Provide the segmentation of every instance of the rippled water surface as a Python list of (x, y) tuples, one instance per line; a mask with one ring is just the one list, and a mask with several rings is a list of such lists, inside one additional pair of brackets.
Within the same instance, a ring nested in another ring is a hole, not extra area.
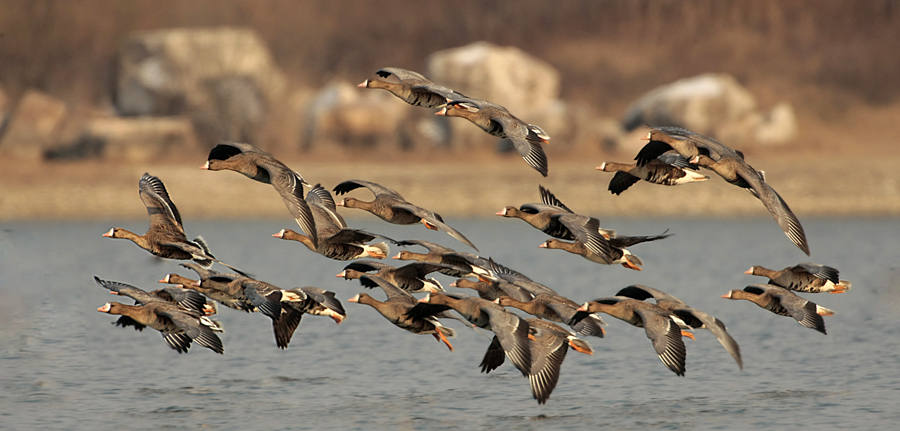
[[(526, 379), (508, 364), (486, 376), (477, 367), (489, 341), (481, 334), (459, 327), (452, 353), (430, 336), (414, 335), (395, 328), (371, 308), (345, 301), (362, 290), (358, 283), (334, 277), (345, 265), (311, 253), (302, 245), (269, 237), (288, 223), (271, 221), (187, 222), (188, 235), (204, 235), (218, 257), (281, 287), (316, 286), (337, 292), (350, 316), (341, 326), (323, 317), (305, 316), (287, 351), (276, 348), (269, 318), (222, 308), (217, 318), (226, 326), (224, 356), (195, 345), (189, 354), (180, 355), (166, 346), (158, 333), (113, 327), (114, 317), (94, 311), (113, 297), (91, 280), (94, 275), (152, 289), (167, 272), (191, 275), (174, 262), (157, 260), (127, 241), (100, 237), (113, 224), (143, 233), (147, 221), (88, 224), (2, 224), (0, 236), (0, 429), (365, 429), (718, 429), (894, 428), (900, 417), (900, 299), (897, 288), (900, 222), (880, 219), (803, 219), (814, 256), (807, 258), (788, 241), (771, 219), (729, 220), (603, 220), (624, 235), (657, 234), (668, 228), (675, 236), (660, 242), (636, 246), (631, 250), (645, 261), (644, 272), (598, 265), (562, 251), (537, 249), (545, 236), (519, 221), (498, 219), (448, 221), (480, 247), (481, 251), (580, 302), (613, 294), (623, 286), (639, 283), (662, 289), (723, 320), (742, 349), (745, 368), (741, 371), (708, 331), (697, 331), (697, 341), (688, 340), (687, 375), (679, 378), (661, 365), (643, 331), (611, 318), (606, 339), (591, 338), (595, 356), (568, 353), (558, 386), (544, 407), (531, 398)], [(778, 269), (807, 260), (838, 267), (854, 288), (842, 295), (805, 295), (837, 313), (826, 318), (827, 337), (744, 301), (722, 300), (721, 294), (764, 279), (741, 274), (754, 264)], [(398, 238), (423, 238), (462, 250), (466, 247), (446, 235), (415, 226), (393, 226), (362, 217), (350, 223)], [(445, 287), (453, 280), (437, 274)]]

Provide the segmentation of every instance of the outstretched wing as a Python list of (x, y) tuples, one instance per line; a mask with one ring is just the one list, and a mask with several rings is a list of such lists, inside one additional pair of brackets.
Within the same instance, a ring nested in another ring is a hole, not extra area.
[(175, 205), (171, 200), (163, 183), (158, 177), (145, 173), (141, 178), (139, 182), (139, 192), (141, 199), (145, 206), (150, 217), (151, 226), (155, 225), (168, 226), (174, 228), (177, 232), (184, 233), (181, 217)]
[(710, 330), (724, 348), (734, 359), (742, 370), (742, 359), (739, 346), (733, 338), (727, 332), (725, 325), (719, 320), (713, 316), (701, 311), (688, 307), (673, 310), (673, 312), (681, 318), (691, 326), (704, 328)]
[(742, 169), (737, 172), (752, 189), (754, 194), (764, 205), (791, 241), (799, 248), (808, 255), (810, 255), (809, 246), (805, 233), (801, 224), (788, 205), (774, 189), (765, 182), (761, 178), (752, 167), (746, 165), (747, 169)]
[(334, 187), (333, 191), (338, 195), (344, 194), (361, 187), (364, 187), (370, 190), (375, 196), (386, 195), (394, 197), (401, 200), (405, 200), (400, 194), (393, 190), (375, 183), (361, 180), (349, 180), (341, 183)]
[(517, 151), (529, 165), (540, 173), (545, 177), (548, 175), (548, 161), (542, 146), (543, 141), (540, 136), (515, 117), (498, 116), (490, 119), (497, 123), (503, 128), (503, 132), (512, 143)]
[(416, 305), (416, 298), (407, 292), (392, 284), (380, 277), (375, 275), (362, 275), (360, 280), (365, 279), (373, 282), (384, 291), (387, 297), (387, 301), (394, 301)]
[(646, 335), (650, 339), (659, 358), (667, 368), (674, 372), (679, 376), (684, 376), (685, 370), (686, 349), (682, 338), (681, 331), (677, 324), (667, 315), (660, 314), (651, 310), (635, 309), (634, 312), (638, 314), (642, 319)]
[(461, 233), (443, 222), (442, 218), (437, 214), (429, 210), (407, 203), (397, 203), (391, 207), (407, 211), (421, 218), (430, 224), (433, 225), (446, 232), (453, 237), (476, 250), (479, 249)]

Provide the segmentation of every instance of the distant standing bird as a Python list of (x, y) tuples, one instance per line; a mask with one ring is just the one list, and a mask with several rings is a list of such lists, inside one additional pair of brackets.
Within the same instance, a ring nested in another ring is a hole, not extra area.
[(357, 86), (362, 88), (385, 89), (407, 103), (411, 105), (427, 108), (442, 108), (450, 100), (466, 97), (464, 95), (445, 87), (435, 84), (420, 74), (415, 72), (399, 68), (388, 67), (380, 69), (375, 73), (382, 79), (366, 80)]
[(444, 108), (435, 114), (444, 116), (465, 118), (481, 128), (487, 133), (502, 139), (509, 139), (517, 151), (530, 166), (546, 177), (548, 173), (548, 161), (541, 144), (549, 143), (550, 137), (541, 129), (534, 125), (528, 124), (514, 116), (504, 107), (487, 101), (467, 98), (448, 102)]
[(288, 167), (268, 153), (249, 144), (225, 141), (220, 143), (210, 151), (207, 162), (200, 169), (213, 171), (228, 170), (240, 173), (249, 178), (262, 183), (271, 184), (280, 195), (289, 211), (314, 246), (318, 246), (318, 241), (313, 214), (304, 198), (303, 186), (310, 186), (298, 173)]

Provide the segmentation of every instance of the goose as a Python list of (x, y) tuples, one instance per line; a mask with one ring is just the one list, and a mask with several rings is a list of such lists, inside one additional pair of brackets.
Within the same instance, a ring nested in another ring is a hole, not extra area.
[(434, 316), (418, 319), (410, 318), (407, 313), (416, 306), (416, 299), (410, 294), (382, 278), (375, 275), (362, 275), (361, 277), (381, 288), (385, 292), (387, 299), (383, 302), (377, 300), (365, 293), (360, 293), (347, 301), (368, 305), (374, 308), (384, 317), (396, 326), (407, 331), (418, 334), (431, 334), (439, 341), (444, 343), (451, 351), (455, 350), (447, 338), (455, 336), (456, 332), (451, 328), (443, 326)]
[(463, 94), (433, 83), (419, 73), (399, 68), (387, 67), (379, 70), (375, 73), (380, 79), (366, 80), (359, 84), (358, 87), (365, 88), (382, 89), (388, 91), (410, 105), (428, 108), (443, 108), (450, 99), (465, 98)]
[(577, 319), (585, 317), (590, 313), (603, 312), (626, 322), (634, 326), (644, 328), (646, 335), (650, 339), (659, 358), (666, 367), (677, 375), (683, 377), (686, 371), (685, 366), (686, 350), (682, 337), (684, 333), (672, 318), (672, 313), (656, 305), (630, 298), (622, 297), (609, 297), (586, 302), (576, 310), (580, 313), (573, 318)]
[(619, 195), (637, 182), (641, 180), (660, 185), (672, 186), (708, 180), (709, 177), (696, 172), (696, 166), (691, 170), (687, 160), (677, 154), (665, 153), (642, 167), (636, 163), (628, 164), (605, 161), (595, 169), (606, 172), (616, 172), (609, 184), (608, 189), (612, 194)]
[(288, 290), (296, 295), (305, 299), (298, 301), (289, 301), (283, 303), (280, 317), (272, 322), (277, 346), (282, 349), (287, 348), (304, 314), (331, 317), (338, 324), (348, 317), (342, 305), (333, 292), (315, 287), (302, 287)]
[(816, 293), (828, 292), (833, 294), (842, 293), (850, 289), (853, 284), (849, 281), (839, 279), (839, 271), (833, 267), (812, 263), (803, 263), (780, 270), (771, 270), (761, 266), (753, 266), (744, 274), (763, 276), (769, 278), (769, 284), (777, 285), (788, 290), (801, 292)]
[(423, 319), (448, 310), (454, 310), (475, 326), (494, 332), (496, 341), (517, 369), (526, 377), (530, 375), (532, 359), (528, 343), (529, 325), (525, 320), (494, 303), (480, 298), (460, 294), (438, 293), (430, 293), (420, 300), (418, 304), (407, 312), (406, 316), (414, 320)]
[[(555, 239), (550, 239), (539, 245), (538, 248), (554, 249), (558, 249), (582, 256), (586, 259), (599, 264), (607, 265), (620, 264), (626, 268), (638, 271), (642, 270), (643, 261), (628, 250), (623, 247), (611, 247), (612, 252), (610, 253), (608, 258), (596, 254), (589, 250), (581, 241), (568, 242)], [(667, 236), (660, 236), (663, 238)]]
[(148, 326), (160, 332), (163, 336), (166, 343), (173, 349), (180, 353), (187, 353), (192, 341), (219, 354), (224, 354), (223, 344), (215, 332), (223, 332), (222, 326), (195, 310), (189, 310), (178, 305), (163, 301), (152, 301), (142, 305), (127, 305), (116, 302), (109, 302), (98, 308), (97, 311), (114, 315), (119, 315), (127, 319), (120, 318), (115, 324), (122, 327), (133, 326), (136, 330), (141, 331)]
[(558, 295), (540, 294), (528, 301), (521, 301), (509, 296), (501, 296), (493, 301), (499, 305), (506, 307), (513, 307), (532, 315), (553, 322), (571, 324), (572, 329), (580, 335), (589, 336), (604, 337), (606, 331), (599, 325), (607, 325), (599, 315), (591, 314), (586, 318), (574, 321), (579, 304), (565, 297)]
[(103, 280), (96, 276), (93, 278), (97, 284), (109, 290), (111, 294), (122, 295), (127, 296), (135, 300), (136, 305), (159, 301), (175, 304), (190, 310), (199, 311), (208, 316), (213, 315), (217, 313), (217, 309), (214, 303), (208, 301), (206, 297), (195, 291), (181, 287), (173, 286), (155, 290), (148, 292), (135, 286), (119, 282)]
[(763, 175), (748, 164), (742, 158), (731, 156), (722, 156), (719, 160), (715, 160), (705, 155), (697, 155), (690, 162), (711, 169), (728, 182), (746, 190), (761, 201), (791, 241), (806, 254), (810, 255), (809, 245), (803, 227), (788, 205), (783, 199), (772, 187), (767, 184)]
[(441, 292), (445, 290), (435, 278), (425, 278), (425, 276), (442, 268), (444, 265), (421, 262), (415, 262), (399, 267), (395, 267), (374, 261), (358, 261), (345, 266), (343, 271), (335, 276), (346, 280), (359, 279), (363, 287), (372, 288), (377, 287), (377, 284), (362, 276), (369, 272), (376, 271), (378, 276), (406, 291), (411, 293), (428, 292)]
[(496, 213), (496, 215), (509, 218), (519, 218), (541, 231), (555, 238), (579, 241), (598, 257), (604, 259), (613, 252), (609, 245), (607, 238), (600, 229), (600, 223), (598, 219), (574, 213), (553, 195), (549, 190), (539, 185), (539, 191), (542, 197), (542, 202), (525, 204), (519, 207), (508, 206)]
[[(644, 301), (652, 297), (661, 308), (671, 311), (676, 316), (672, 316), (682, 329), (709, 329), (724, 348), (734, 359), (742, 371), (743, 366), (739, 345), (727, 331), (725, 324), (715, 317), (704, 312), (690, 307), (678, 298), (651, 287), (642, 285), (631, 285), (620, 290), (616, 295)], [(691, 335), (683, 334), (693, 339)]]
[(312, 212), (317, 232), (318, 243), (316, 245), (309, 237), (288, 229), (283, 229), (272, 236), (277, 238), (301, 242), (309, 249), (326, 257), (336, 260), (350, 260), (368, 257), (381, 259), (386, 257), (390, 250), (389, 246), (384, 242), (370, 245), (364, 244), (379, 237), (393, 242), (397, 242), (381, 235), (349, 228), (344, 218), (337, 213), (336, 205), (330, 193), (317, 183), (307, 194), (305, 199)]
[(823, 317), (833, 315), (834, 311), (818, 305), (799, 296), (788, 290), (781, 287), (769, 284), (752, 284), (747, 286), (742, 290), (731, 290), (721, 298), (736, 300), (747, 300), (778, 315), (791, 317), (798, 321), (802, 326), (816, 330), (827, 335)]
[(118, 239), (127, 239), (156, 256), (169, 259), (184, 260), (192, 260), (206, 268), (211, 268), (214, 262), (222, 264), (233, 270), (240, 272), (239, 270), (218, 260), (211, 254), (207, 245), (201, 236), (190, 242), (185, 235), (182, 220), (177, 208), (170, 198), (163, 182), (157, 177), (144, 173), (139, 182), (139, 195), (147, 210), (150, 220), (150, 225), (147, 232), (142, 236), (120, 227), (114, 227), (101, 236)]
[(318, 241), (314, 218), (310, 208), (304, 198), (303, 186), (310, 186), (299, 173), (291, 169), (267, 152), (246, 143), (223, 141), (214, 147), (209, 153), (207, 162), (199, 169), (213, 171), (228, 170), (237, 172), (249, 178), (259, 182), (272, 185), (282, 198), (291, 215), (309, 238), (313, 245), (317, 247)]
[(488, 271), (484, 268), (488, 266), (488, 260), (471, 253), (457, 251), (448, 247), (424, 240), (402, 240), (395, 244), (402, 246), (418, 245), (426, 248), (427, 253), (417, 253), (407, 250), (403, 250), (391, 258), (398, 260), (411, 260), (441, 264), (449, 266), (437, 271), (454, 278), (477, 277), (481, 275), (487, 275)]
[(537, 126), (526, 123), (513, 115), (504, 107), (484, 100), (466, 98), (449, 101), (436, 115), (465, 118), (476, 125), (489, 134), (504, 139), (509, 139), (517, 151), (529, 165), (546, 178), (548, 172), (548, 161), (541, 144), (549, 143), (550, 137), (541, 129)]
[(734, 150), (711, 138), (683, 128), (666, 126), (668, 127), (653, 127), (643, 139), (649, 141), (639, 152), (635, 158), (638, 166), (646, 166), (666, 153), (673, 150), (689, 162), (694, 157), (703, 154), (717, 161), (722, 157), (737, 157), (743, 159), (743, 153)]
[[(539, 404), (545, 404), (558, 383), (561, 367), (569, 347), (582, 353), (593, 355), (593, 350), (589, 343), (577, 337), (572, 333), (550, 322), (540, 319), (525, 319), (529, 326), (529, 347), (532, 359), (531, 372), (528, 376), (532, 394)], [(499, 340), (495, 337), (484, 356), (481, 364), (483, 372), (489, 373), (504, 363), (505, 355)]]
[[(169, 273), (162, 279), (157, 282), (162, 283), (171, 284), (195, 291), (227, 307), (238, 310), (248, 312), (257, 310), (248, 300), (241, 300), (219, 289), (208, 287), (209, 281), (207, 287), (201, 286), (201, 281), (188, 278), (176, 273)], [(213, 271), (207, 271), (195, 263), (191, 262), (192, 263), (182, 264), (183, 267), (193, 270), (199, 274), (206, 274), (205, 277), (208, 278), (217, 273)]]
[(338, 184), (333, 190), (338, 196), (361, 187), (366, 188), (374, 194), (374, 200), (369, 202), (361, 201), (348, 196), (336, 205), (350, 208), (357, 208), (370, 212), (388, 223), (404, 225), (423, 223), (426, 228), (434, 230), (443, 230), (453, 237), (476, 250), (478, 248), (461, 233), (444, 223), (440, 215), (407, 202), (400, 194), (393, 190), (375, 183), (361, 180), (349, 180)]

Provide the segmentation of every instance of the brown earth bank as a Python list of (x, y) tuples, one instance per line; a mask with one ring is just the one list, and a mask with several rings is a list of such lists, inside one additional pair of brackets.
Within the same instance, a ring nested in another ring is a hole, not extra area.
[[(282, 160), (312, 184), (319, 183), (329, 189), (347, 179), (366, 179), (395, 189), (410, 201), (446, 216), (489, 217), (506, 206), (539, 201), (538, 184), (547, 187), (575, 211), (596, 216), (681, 217), (769, 217), (759, 201), (706, 170), (711, 179), (703, 183), (666, 187), (640, 182), (618, 197), (605, 190), (612, 175), (593, 169), (605, 160), (628, 161), (631, 156), (595, 154), (578, 158), (550, 158), (550, 177), (544, 178), (527, 166), (517, 155), (497, 155), (487, 151), (465, 157), (438, 153), (411, 155), (400, 159), (370, 155), (361, 160), (346, 157), (330, 158), (317, 155)], [(270, 186), (257, 183), (233, 172), (210, 172), (197, 169), (205, 160), (203, 153), (186, 155), (185, 161), (147, 164), (117, 164), (106, 162), (53, 163), (31, 164), (0, 160), (0, 221), (141, 219), (147, 214), (138, 196), (138, 180), (145, 171), (162, 178), (184, 219), (215, 219), (290, 218), (280, 198)], [(768, 182), (781, 194), (801, 220), (805, 217), (900, 216), (900, 172), (895, 168), (900, 159), (853, 152), (836, 158), (831, 153), (807, 152), (788, 157), (781, 151), (747, 156), (753, 166), (766, 172)], [(349, 194), (368, 201), (371, 195), (362, 189)], [(343, 210), (345, 216), (367, 216), (356, 210)]]

